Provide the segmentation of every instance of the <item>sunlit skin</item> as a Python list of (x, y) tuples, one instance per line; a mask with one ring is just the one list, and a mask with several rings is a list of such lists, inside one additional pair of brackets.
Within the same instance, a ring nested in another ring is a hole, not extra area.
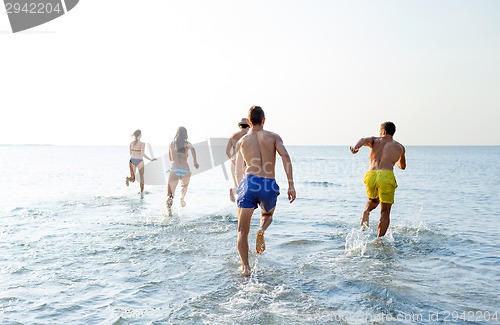
[[(135, 140), (130, 143), (129, 147), (130, 159), (142, 159), (143, 157), (151, 161), (155, 161), (157, 158), (150, 159), (145, 153), (145, 143), (140, 141), (142, 134), (138, 129), (133, 135)], [(129, 186), (129, 182), (135, 182), (135, 178), (136, 170), (139, 169), (140, 185), (140, 192), (142, 197), (144, 190), (144, 161), (142, 161), (136, 166), (129, 161), (130, 176), (125, 179), (126, 186)]]
[[(292, 166), (291, 160), (280, 136), (272, 132), (267, 131), (263, 129), (265, 120), (265, 117), (261, 124), (252, 124), (249, 132), (241, 138), (237, 145), (237, 153), (236, 167), (237, 183), (241, 182), (244, 174), (250, 174), (267, 178), (275, 179), (275, 172), (276, 152), (280, 155), (283, 162), (283, 166), (288, 180), (288, 189), (287, 193), (290, 204), (296, 199), (296, 194), (294, 186)], [(251, 274), (251, 270), (248, 258), (248, 236), (250, 229), (250, 223), (254, 210), (253, 208), (238, 208), (238, 231), (237, 248), (240, 256), (242, 268), (242, 273), (245, 277)], [(266, 248), (264, 238), (264, 233), (271, 224), (275, 208), (273, 208), (267, 211), (262, 208), (261, 214), (260, 227), (257, 232), (256, 243), (256, 253), (261, 254)]]
[[(238, 185), (237, 180), (239, 178), (243, 178), (243, 175), (237, 176), (236, 173), (236, 145), (239, 140), (249, 131), (249, 124), (242, 124), (243, 121), (239, 123), (240, 131), (233, 133), (228, 141), (226, 149), (226, 155), (231, 162), (230, 166), (231, 170), (231, 173), (233, 181), (233, 186), (230, 190), (229, 196), (231, 201), (235, 203), (235, 192)], [(243, 170), (240, 168), (240, 173)]]
[[(388, 134), (382, 126), (378, 137), (369, 137), (360, 139), (355, 145), (350, 147), (350, 151), (354, 154), (358, 153), (360, 148), (363, 146), (367, 146), (371, 148), (369, 156), (369, 170), (393, 170), (394, 165), (403, 170), (406, 168), (405, 147), (393, 139), (393, 136)], [(364, 228), (368, 227), (370, 214), (380, 203), (381, 207), (381, 215), (378, 227), (378, 236), (381, 237), (385, 235), (389, 226), (390, 222), (391, 203), (380, 202), (380, 200), (376, 198), (368, 198), (363, 213), (361, 221), (361, 227)]]
[[(175, 140), (169, 145), (169, 158), (172, 163), (167, 186), (167, 200), (166, 204), (169, 216), (172, 216), (172, 206), (176, 188), (179, 182), (181, 183), (181, 206), (183, 207), (186, 205), (185, 198), (189, 185), (191, 174), (189, 170), (188, 159), (189, 153), (190, 151), (193, 158), (193, 163), (195, 168), (198, 169), (199, 165), (197, 159), (196, 150), (190, 142), (186, 141), (184, 143), (184, 150), (178, 150)], [(171, 170), (175, 168), (180, 168), (185, 169), (189, 172), (185, 175), (180, 178)]]

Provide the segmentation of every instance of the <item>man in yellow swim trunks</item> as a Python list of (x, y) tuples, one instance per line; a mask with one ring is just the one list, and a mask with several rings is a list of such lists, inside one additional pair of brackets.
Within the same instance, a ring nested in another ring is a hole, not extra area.
[(397, 183), (393, 171), (394, 165), (403, 170), (406, 168), (405, 147), (393, 139), (396, 128), (393, 122), (383, 122), (380, 127), (380, 137), (369, 137), (360, 139), (355, 145), (350, 147), (351, 153), (356, 154), (362, 146), (369, 146), (371, 149), (369, 159), (369, 168), (364, 177), (364, 181), (368, 198), (361, 221), (361, 227), (366, 228), (368, 225), (370, 212), (376, 208), (380, 202), (381, 206), (381, 215), (378, 227), (378, 236), (381, 237), (385, 235), (390, 223), (390, 215), (391, 207), (394, 202), (394, 196)]

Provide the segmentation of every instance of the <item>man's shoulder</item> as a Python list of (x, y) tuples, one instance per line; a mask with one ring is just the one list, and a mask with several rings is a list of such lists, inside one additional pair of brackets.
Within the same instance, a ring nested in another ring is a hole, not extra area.
[(231, 138), (232, 139), (236, 141), (237, 141), (242, 138), (242, 137), (246, 135), (246, 131), (245, 133), (243, 130), (239, 130), (241, 131), (238, 131), (234, 133), (233, 134)]
[(266, 136), (274, 138), (280, 138), (280, 137), (277, 133), (267, 130), (262, 130), (265, 132)]

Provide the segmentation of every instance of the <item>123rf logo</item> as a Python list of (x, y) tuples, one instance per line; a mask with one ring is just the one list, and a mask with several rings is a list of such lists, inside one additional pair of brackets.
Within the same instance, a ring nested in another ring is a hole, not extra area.
[(5, 7), (13, 33), (21, 31), (35, 27), (57, 18), (65, 14), (74, 8), (78, 4), (79, 0), (4, 0)]

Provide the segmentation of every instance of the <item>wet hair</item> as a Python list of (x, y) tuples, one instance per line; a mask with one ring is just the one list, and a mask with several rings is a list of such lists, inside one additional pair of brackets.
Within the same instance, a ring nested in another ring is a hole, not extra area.
[(396, 127), (394, 123), (389, 121), (388, 121), (381, 124), (381, 129), (384, 129), (386, 133), (387, 134), (392, 136), (394, 135), (396, 131)]
[(185, 152), (185, 145), (188, 138), (187, 131), (187, 129), (186, 128), (181, 126), (177, 130), (176, 136), (175, 136), (174, 140), (176, 144), (176, 147), (179, 152)]
[(140, 129), (138, 129), (130, 136), (134, 137), (135, 141), (135, 143), (137, 143), (139, 139), (139, 138), (141, 135), (142, 134)]
[(265, 116), (263, 109), (259, 106), (253, 106), (249, 109), (248, 118), (252, 125), (258, 125), (262, 124), (263, 120), (264, 120)]

